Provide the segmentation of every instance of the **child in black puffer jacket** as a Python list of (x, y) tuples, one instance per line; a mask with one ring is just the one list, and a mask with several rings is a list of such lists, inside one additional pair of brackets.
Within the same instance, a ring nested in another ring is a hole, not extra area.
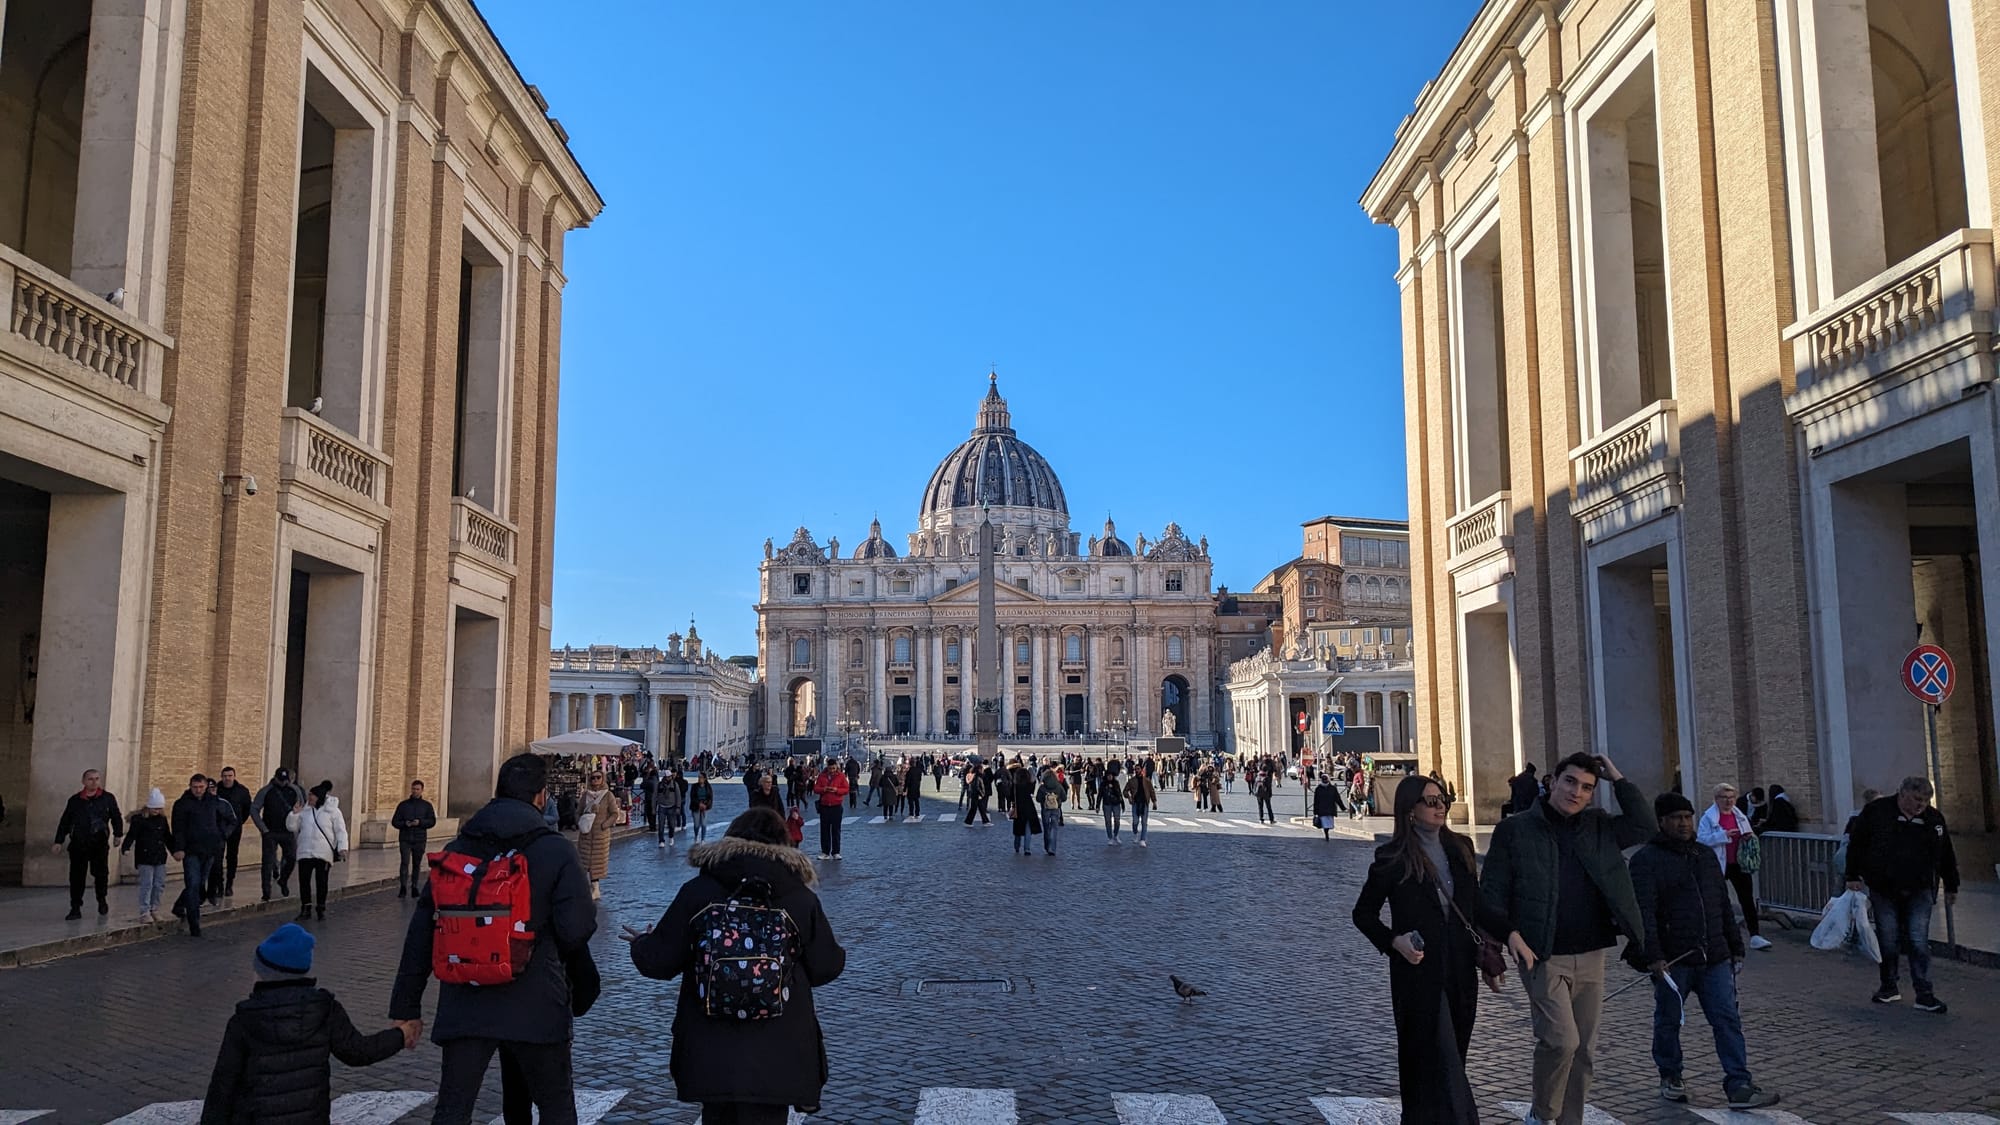
[(255, 963), (258, 979), (250, 997), (239, 1003), (230, 1019), (203, 1106), (200, 1125), (315, 1125), (330, 1120), (330, 1057), (352, 1066), (368, 1066), (415, 1044), (398, 1026), (366, 1036), (356, 1030), (341, 1004), (309, 976), (315, 938), (294, 922), (281, 927), (256, 948)]

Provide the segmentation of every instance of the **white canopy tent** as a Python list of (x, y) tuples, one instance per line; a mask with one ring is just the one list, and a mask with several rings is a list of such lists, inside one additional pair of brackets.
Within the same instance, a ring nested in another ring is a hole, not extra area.
[(637, 748), (641, 744), (633, 740), (597, 729), (584, 729), (536, 741), (529, 746), (533, 752), (542, 754), (601, 755), (618, 754), (629, 748)]

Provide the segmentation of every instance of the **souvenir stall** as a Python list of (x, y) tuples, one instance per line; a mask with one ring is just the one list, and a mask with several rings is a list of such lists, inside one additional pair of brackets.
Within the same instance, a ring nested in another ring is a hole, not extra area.
[(579, 794), (586, 786), (591, 773), (601, 769), (613, 789), (622, 789), (623, 763), (643, 753), (643, 746), (629, 739), (597, 729), (584, 729), (532, 742), (529, 750), (548, 760), (549, 800), (557, 804), (559, 826), (566, 831), (575, 827)]

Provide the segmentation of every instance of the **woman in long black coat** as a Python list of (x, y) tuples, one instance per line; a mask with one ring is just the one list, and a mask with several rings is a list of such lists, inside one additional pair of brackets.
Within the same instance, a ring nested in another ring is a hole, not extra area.
[(1013, 843), (1015, 853), (1024, 856), (1031, 855), (1033, 839), (1043, 832), (1039, 815), (1033, 796), (1035, 788), (1033, 778), (1022, 761), (1017, 756), (1008, 772), (1008, 788), (1015, 798), (1011, 807)]
[[(682, 886), (660, 921), (643, 933), (626, 929), (634, 965), (642, 975), (655, 979), (682, 978), (673, 1029), (670, 1069), (680, 1101), (701, 1103), (706, 1125), (780, 1125), (788, 1119), (788, 1107), (815, 1112), (828, 1074), (827, 1054), (811, 991), (836, 979), (845, 966), (845, 955), (812, 888), (817, 878), (810, 860), (789, 844), (784, 820), (772, 810), (758, 806), (738, 815), (721, 839), (688, 849), (688, 860), (699, 873)], [(727, 900), (744, 880), (754, 878), (770, 883), (772, 903), (790, 914), (797, 940), (788, 967), (787, 994), (781, 1015), (759, 1021), (716, 1018), (706, 1015), (694, 969), (691, 928), (705, 907)]]
[[(1390, 960), (1391, 998), (1397, 1037), (1400, 1087), (1405, 1125), (1477, 1125), (1479, 1118), (1464, 1066), (1476, 1012), (1478, 978), (1475, 938), (1459, 914), (1494, 933), (1508, 929), (1502, 920), (1482, 916), (1476, 866), (1470, 842), (1444, 825), (1451, 801), (1436, 781), (1413, 775), (1400, 782), (1394, 797), (1395, 827), (1391, 840), (1379, 848), (1353, 912), (1354, 925)], [(1379, 916), (1386, 902), (1391, 920), (1385, 925)]]

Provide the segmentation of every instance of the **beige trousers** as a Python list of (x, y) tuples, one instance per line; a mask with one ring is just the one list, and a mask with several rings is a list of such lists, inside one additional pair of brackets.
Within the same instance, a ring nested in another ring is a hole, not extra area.
[(1556, 1125), (1581, 1125), (1593, 1070), (1593, 1055), (1604, 991), (1605, 951), (1576, 955), (1558, 955), (1541, 959), (1523, 979), (1531, 1004), (1531, 1022), (1537, 1040), (1533, 1055), (1532, 1109), (1536, 1119)]

